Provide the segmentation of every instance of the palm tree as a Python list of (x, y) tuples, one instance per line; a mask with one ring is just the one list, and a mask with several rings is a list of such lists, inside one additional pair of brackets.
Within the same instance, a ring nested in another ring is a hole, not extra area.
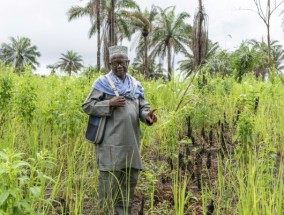
[(198, 12), (195, 14), (193, 27), (192, 32), (192, 47), (195, 65), (195, 67), (197, 67), (201, 65), (205, 62), (207, 52), (208, 44), (208, 18), (207, 14), (206, 14), (201, 0), (198, 0), (199, 4)]
[[(198, 0), (199, 4), (199, 7), (197, 13), (195, 14), (194, 21), (192, 29), (192, 41), (191, 46), (193, 55), (194, 63), (194, 70), (196, 70), (192, 79), (187, 86), (176, 108), (176, 112), (180, 106), (181, 102), (182, 103), (183, 99), (187, 92), (194, 78), (197, 73), (197, 69), (204, 63), (207, 51), (208, 41), (208, 31), (207, 20), (208, 18), (205, 12), (204, 8), (202, 4), (202, 0)], [(203, 73), (203, 85), (207, 82)]]
[(227, 75), (231, 75), (233, 71), (231, 67), (231, 57), (230, 53), (229, 53), (224, 50), (220, 50), (218, 49), (212, 56), (207, 59), (206, 60), (204, 66), (207, 68), (211, 75), (221, 74), (223, 76), (221, 77), (225, 77)]
[(147, 9), (143, 12), (139, 11), (131, 12), (124, 12), (125, 15), (130, 18), (131, 22), (130, 20), (131, 25), (134, 29), (134, 31), (140, 31), (139, 38), (139, 44), (137, 48), (137, 53), (140, 53), (142, 49), (143, 51), (144, 49), (144, 60), (143, 65), (144, 63), (144, 68), (141, 73), (145, 74), (148, 78), (150, 75), (150, 69), (148, 63), (148, 37), (149, 35), (152, 31), (153, 27), (153, 23), (157, 14), (158, 14), (157, 11), (156, 7), (153, 6), (149, 12)]
[(126, 36), (129, 40), (132, 34), (129, 30), (129, 24), (125, 22), (125, 17), (119, 12), (126, 9), (137, 9), (139, 8), (135, 1), (131, 0), (90, 0), (85, 7), (76, 6), (71, 8), (68, 12), (69, 21), (84, 16), (89, 16), (91, 20), (91, 27), (89, 31), (89, 37), (92, 37), (97, 32), (97, 68), (100, 69), (100, 56), (101, 44), (103, 41), (104, 57), (104, 62), (105, 66), (109, 71), (109, 60), (108, 47), (117, 44), (117, 41), (122, 41)]
[(55, 64), (50, 64), (45, 67), (52, 70), (51, 71), (50, 74), (56, 74), (55, 68), (56, 69), (59, 67)]
[(99, 71), (101, 67), (100, 63), (101, 59), (101, 31), (101, 18), (104, 4), (102, 4), (101, 0), (91, 0), (91, 1), (87, 3), (85, 7), (77, 6), (71, 7), (67, 13), (68, 17), (68, 21), (71, 21), (80, 17), (85, 16), (89, 16), (91, 21), (91, 27), (89, 31), (89, 38), (91, 38), (96, 32), (97, 34), (97, 67)]
[[(132, 64), (134, 69), (139, 71), (139, 73), (144, 74), (145, 70), (145, 58), (143, 52), (138, 52), (135, 58), (134, 59), (133, 64)], [(155, 73), (157, 69), (157, 66), (154, 60), (148, 57), (147, 61), (148, 63), (148, 68), (149, 76), (146, 77), (148, 77), (151, 75), (149, 74)]]
[(105, 17), (103, 25), (103, 30), (104, 29), (102, 37), (103, 37), (104, 45), (104, 63), (107, 70), (109, 70), (109, 58), (108, 47), (115, 45), (119, 42), (126, 38), (129, 40), (134, 32), (132, 28), (130, 28), (130, 24), (128, 19), (125, 14), (125, 11), (131, 12), (132, 11), (140, 11), (139, 7), (134, 0), (105, 0)]
[(70, 77), (71, 73), (72, 72), (73, 72), (77, 73), (83, 66), (82, 61), (83, 63), (82, 57), (75, 52), (71, 51), (67, 51), (66, 54), (60, 54), (63, 56), (59, 59), (61, 60), (56, 64), (57, 66), (57, 68), (59, 68), (64, 71), (68, 73)]
[(274, 64), (278, 71), (278, 72), (283, 71), (284, 67), (284, 50), (282, 45), (277, 41), (273, 41), (271, 42), (272, 54), (272, 59)]
[(20, 72), (24, 71), (24, 67), (29, 64), (34, 70), (39, 64), (37, 60), (37, 57), (40, 57), (40, 52), (37, 51), (37, 47), (33, 45), (31, 45), (31, 41), (30, 39), (25, 37), (21, 37), (16, 39), (13, 37), (8, 38), (10, 39), (11, 43), (4, 43), (1, 45), (0, 52), (0, 58), (3, 62), (5, 64), (9, 64), (11, 63), (15, 69), (16, 72)]
[[(275, 66), (278, 72), (279, 71), (283, 70), (284, 64), (283, 66), (284, 60), (284, 51), (282, 46), (279, 42), (275, 40), (270, 42), (270, 52), (268, 52), (269, 47), (268, 46), (264, 41), (258, 42), (260, 41), (252, 40), (248, 41), (248, 42), (252, 47), (257, 55), (256, 60), (256, 64), (254, 70), (257, 77), (260, 75), (264, 78), (267, 73), (270, 66)], [(269, 57), (268, 53), (271, 53), (271, 61), (269, 61)]]
[(192, 53), (191, 50), (189, 51), (183, 52), (183, 55), (186, 57), (182, 60), (178, 61), (179, 67), (178, 69), (182, 72), (186, 72), (187, 74), (186, 73), (186, 78), (190, 76), (194, 70), (195, 66), (194, 68), (194, 58)]
[(133, 0), (106, 0), (105, 2), (106, 14), (105, 13), (107, 20), (106, 18), (104, 28), (106, 31), (105, 36), (109, 37), (108, 38), (109, 46), (111, 46), (116, 45), (118, 41), (122, 41), (125, 38), (130, 39), (132, 34), (134, 33), (134, 32), (130, 30), (129, 25), (131, 23), (129, 23), (125, 13), (126, 11), (130, 12), (135, 11), (139, 11), (140, 9), (136, 2)]
[(157, 18), (151, 39), (149, 44), (152, 49), (150, 56), (153, 57), (159, 56), (163, 59), (167, 54), (168, 70), (168, 79), (171, 80), (172, 74), (172, 52), (177, 53), (182, 51), (186, 53), (186, 47), (188, 47), (190, 43), (190, 37), (192, 29), (190, 25), (185, 23), (185, 19), (189, 17), (189, 14), (185, 12), (181, 13), (176, 16), (175, 13), (175, 7), (169, 7), (164, 10), (157, 6), (159, 13), (159, 21)]
[[(191, 50), (187, 51), (182, 53), (185, 55), (185, 59), (178, 62), (180, 71), (187, 71), (187, 73), (186, 77), (190, 76), (190, 74), (194, 71), (196, 64), (195, 66), (195, 62), (193, 54)], [(205, 65), (208, 66), (207, 63), (207, 62), (212, 61), (210, 60), (216, 57), (216, 56), (220, 51), (220, 47), (218, 43), (217, 42), (213, 43), (210, 40), (208, 43), (208, 48), (205, 57)]]

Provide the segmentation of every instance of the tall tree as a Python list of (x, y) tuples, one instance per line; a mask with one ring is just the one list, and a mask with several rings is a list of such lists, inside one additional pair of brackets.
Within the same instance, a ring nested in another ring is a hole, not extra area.
[(108, 47), (115, 45), (119, 42), (126, 38), (129, 40), (134, 32), (133, 32), (128, 19), (125, 14), (125, 11), (131, 12), (132, 11), (138, 11), (139, 7), (134, 0), (105, 0), (104, 2), (105, 6), (104, 15), (105, 18), (103, 24), (103, 33), (102, 35), (104, 43), (104, 63), (108, 72), (109, 68), (109, 58)]
[(100, 28), (101, 24), (100, 14), (101, 8), (101, 0), (97, 0), (96, 14), (97, 20), (96, 24), (97, 30), (97, 36), (98, 34), (97, 39), (97, 68), (100, 72), (101, 65), (100, 64), (101, 56), (100, 52), (101, 48), (101, 42), (100, 38), (101, 34), (100, 32), (101, 26)]
[(38, 53), (37, 48), (37, 47), (31, 44), (31, 40), (29, 38), (23, 37), (18, 38), (10, 37), (10, 43), (4, 43), (1, 45), (0, 52), (0, 58), (3, 62), (5, 64), (12, 64), (15, 69), (16, 72), (21, 72), (23, 71), (25, 66), (30, 65), (34, 70), (39, 64), (37, 58), (41, 56), (39, 51)]
[(57, 65), (55, 64), (50, 64), (46, 66), (47, 69), (51, 69), (50, 75), (51, 74), (56, 74), (56, 71), (55, 70), (57, 69)]
[(144, 60), (143, 64), (144, 64), (142, 72), (147, 77), (151, 76), (150, 75), (150, 71), (148, 59), (148, 37), (149, 35), (152, 31), (153, 27), (153, 23), (157, 14), (157, 10), (156, 7), (152, 6), (151, 10), (149, 12), (147, 9), (143, 12), (139, 11), (131, 12), (124, 12), (125, 16), (129, 17), (131, 25), (134, 29), (134, 31), (139, 31), (139, 44), (137, 47), (137, 53), (141, 52), (142, 48), (144, 52)]
[[(135, 58), (134, 59), (133, 64), (132, 64), (134, 69), (140, 71), (138, 72), (145, 75), (145, 58), (143, 52), (137, 52), (137, 54)], [(155, 74), (153, 73), (158, 73), (159, 70), (158, 65), (157, 66), (155, 60), (149, 57), (148, 57), (147, 61), (148, 65), (149, 76), (146, 77), (150, 77)]]
[(69, 75), (70, 76), (72, 72), (77, 73), (83, 66), (82, 61), (83, 63), (82, 57), (77, 53), (73, 51), (67, 51), (66, 54), (60, 54), (63, 56), (59, 59), (61, 60), (56, 64), (57, 66), (57, 68), (59, 68), (64, 71), (68, 73)]
[[(196, 68), (195, 65), (195, 60), (192, 52), (190, 50), (187, 52), (182, 54), (184, 54), (186, 58), (178, 62), (179, 64), (179, 69), (182, 71), (186, 71), (187, 73), (186, 77), (189, 77)], [(207, 66), (212, 63), (212, 62), (220, 52), (220, 47), (218, 43), (217, 42), (213, 43), (210, 41), (209, 40), (207, 50), (204, 62)], [(217, 64), (215, 68), (212, 68), (212, 72), (213, 74), (216, 70)]]
[(155, 25), (151, 39), (149, 44), (152, 49), (150, 56), (153, 57), (159, 56), (163, 59), (167, 55), (168, 69), (168, 79), (171, 80), (172, 76), (172, 58), (173, 53), (177, 53), (181, 51), (185, 52), (190, 43), (190, 38), (192, 27), (184, 21), (189, 18), (189, 14), (185, 12), (175, 15), (175, 7), (169, 7), (164, 10), (157, 6), (159, 13), (159, 19), (157, 19)]
[(277, 41), (272, 41), (271, 43), (272, 55), (272, 59), (276, 68), (280, 74), (281, 70), (282, 72), (284, 68), (284, 50), (282, 45)]
[(130, 39), (133, 32), (131, 31), (129, 27), (129, 23), (125, 13), (125, 11), (131, 12), (135, 11), (139, 11), (140, 9), (136, 2), (133, 0), (106, 0), (105, 3), (106, 13), (106, 17), (105, 21), (104, 28), (108, 34), (104, 34), (109, 36), (108, 37), (109, 46), (112, 46), (117, 44), (117, 42), (121, 41), (125, 38)]
[(101, 56), (100, 51), (103, 43), (104, 57), (104, 65), (108, 72), (109, 68), (109, 61), (108, 46), (116, 45), (118, 41), (121, 41), (125, 38), (131, 39), (130, 38), (133, 32), (129, 32), (129, 24), (125, 22), (125, 18), (121, 12), (122, 10), (131, 9), (138, 10), (136, 9), (140, 9), (134, 0), (91, 0), (83, 7), (77, 6), (73, 7), (68, 11), (68, 15), (69, 21), (84, 16), (89, 16), (91, 20), (91, 27), (89, 31), (89, 37), (92, 37), (97, 32), (97, 66), (99, 70), (101, 68), (100, 63)]
[(208, 19), (203, 7), (202, 2), (201, 0), (197, 1), (199, 2), (198, 12), (195, 14), (193, 27), (192, 32), (192, 47), (195, 65), (195, 67), (197, 67), (201, 65), (201, 64), (205, 62), (207, 52), (208, 44)]
[(89, 31), (89, 38), (91, 38), (96, 32), (97, 34), (97, 67), (99, 71), (101, 67), (100, 63), (101, 61), (101, 18), (104, 4), (102, 4), (101, 0), (90, 0), (84, 7), (78, 6), (71, 7), (67, 13), (68, 17), (68, 20), (71, 21), (80, 17), (85, 16), (89, 16), (90, 18), (91, 23), (91, 27)]
[(265, 75), (268, 74), (268, 69), (270, 66), (274, 66), (277, 70), (279, 72), (283, 70), (284, 56), (284, 51), (282, 46), (277, 40), (271, 41), (271, 63), (269, 62), (268, 51), (268, 46), (265, 42), (261, 41), (261, 42), (255, 40), (251, 40), (247, 42), (250, 46), (251, 44), (253, 51), (254, 49), (257, 56), (256, 57), (256, 61), (254, 69), (255, 74), (258, 78), (261, 74), (264, 80)]
[(271, 66), (272, 61), (271, 58), (271, 45), (270, 32), (270, 28), (271, 22), (270, 24), (272, 14), (276, 11), (276, 10), (284, 1), (284, 0), (279, 0), (281, 1), (275, 0), (271, 4), (271, 0), (266, 0), (265, 4), (262, 4), (260, 3), (264, 1), (262, 0), (253, 0), (254, 3), (256, 7), (256, 10), (251, 10), (254, 12), (259, 16), (264, 23), (266, 27), (267, 33), (267, 39), (268, 51), (268, 55), (269, 65)]
[[(198, 0), (199, 4), (198, 12), (195, 14), (193, 27), (192, 32), (192, 46), (194, 62), (194, 66), (196, 71), (191, 81), (186, 88), (176, 108), (176, 112), (177, 111), (183, 100), (183, 99), (187, 92), (194, 78), (197, 73), (197, 68), (201, 66), (204, 63), (206, 56), (208, 44), (208, 31), (207, 16), (205, 12), (204, 8), (202, 4), (202, 0)], [(203, 77), (203, 84), (205, 84), (206, 80), (204, 74)]]
[(115, 36), (115, 21), (116, 23), (115, 14), (115, 6), (116, 0), (111, 0), (110, 15), (110, 25), (109, 29), (110, 35), (109, 33), (110, 46), (112, 46), (116, 45), (117, 42)]

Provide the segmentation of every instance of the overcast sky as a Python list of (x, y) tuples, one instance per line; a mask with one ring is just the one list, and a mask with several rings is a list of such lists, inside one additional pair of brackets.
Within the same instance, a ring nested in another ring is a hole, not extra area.
[[(36, 45), (42, 56), (38, 59), (41, 65), (36, 72), (48, 74), (50, 70), (46, 69), (46, 65), (54, 63), (58, 61), (62, 53), (66, 53), (67, 50), (72, 50), (78, 53), (83, 57), (85, 66), (96, 64), (96, 37), (88, 39), (88, 31), (90, 27), (90, 22), (88, 18), (83, 18), (68, 22), (66, 13), (71, 6), (82, 5), (87, 1), (71, 0), (0, 0), (0, 43), (9, 42), (9, 37), (20, 37), (24, 36), (30, 38), (33, 45)], [(203, 0), (206, 12), (209, 17), (209, 37), (212, 41), (217, 42), (225, 49), (233, 50), (240, 44), (242, 40), (249, 39), (266, 40), (266, 30), (265, 26), (259, 17), (254, 13), (250, 11), (241, 9), (254, 9), (253, 0)], [(150, 8), (153, 3), (163, 8), (170, 6), (175, 5), (177, 14), (184, 11), (189, 13), (191, 17), (187, 21), (192, 24), (195, 11), (198, 5), (198, 0), (136, 0), (141, 9)], [(282, 18), (279, 13), (284, 9), (284, 4), (272, 15), (271, 26), (271, 34), (272, 40), (277, 40), (284, 46), (284, 34), (281, 27)], [(261, 0), (264, 4), (267, 0)], [(132, 61), (134, 56), (130, 56)]]

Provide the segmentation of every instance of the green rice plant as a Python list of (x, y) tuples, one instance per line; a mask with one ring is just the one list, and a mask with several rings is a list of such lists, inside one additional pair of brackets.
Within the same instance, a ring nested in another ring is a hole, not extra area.
[[(218, 181), (213, 190), (207, 188), (203, 190), (203, 195), (212, 197), (212, 192), (216, 192), (214, 199), (215, 211), (216, 214), (249, 214), (253, 215), (262, 214), (283, 214), (283, 166), (282, 161), (279, 167), (274, 168), (275, 161), (275, 157), (265, 152), (265, 149), (261, 149), (257, 154), (254, 150), (250, 151), (247, 162), (241, 159), (223, 162), (219, 158), (218, 171)], [(205, 211), (207, 202), (204, 196), (205, 203), (202, 205)]]
[(207, 207), (210, 199), (212, 200), (212, 197), (214, 200), (212, 193), (212, 192), (209, 187), (203, 187), (202, 190), (202, 210), (203, 208), (202, 214), (205, 215), (208, 213)]
[(174, 177), (173, 184), (173, 190), (174, 204), (175, 214), (178, 215), (184, 215), (188, 208), (186, 208), (186, 204), (187, 204), (189, 200), (192, 196), (191, 192), (189, 192), (187, 191), (188, 181), (187, 177), (183, 177), (178, 173), (176, 173)]
[[(278, 178), (283, 176), (282, 167), (275, 170), (270, 164), (264, 171), (263, 167), (267, 165), (259, 160), (254, 158), (249, 160), (249, 165), (243, 166), (242, 171), (240, 170), (237, 171), (237, 178), (239, 187), (236, 187), (236, 192), (239, 196), (238, 207), (238, 212), (245, 214), (282, 214), (282, 210), (283, 194), (283, 189), (278, 191), (277, 196), (273, 190), (277, 187), (283, 187), (283, 181)], [(274, 178), (274, 173), (279, 177)], [(280, 205), (278, 205), (280, 200), (278, 198), (280, 197), (281, 201)], [(266, 159), (269, 160), (269, 158)]]

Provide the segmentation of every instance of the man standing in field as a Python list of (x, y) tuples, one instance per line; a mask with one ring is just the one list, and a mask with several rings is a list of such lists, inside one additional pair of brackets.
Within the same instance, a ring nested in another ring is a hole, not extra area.
[[(108, 74), (101, 77), (96, 80), (92, 89), (82, 107), (87, 114), (97, 116), (107, 116), (107, 120), (103, 142), (96, 145), (96, 151), (97, 165), (100, 172), (98, 181), (99, 201), (102, 214), (107, 215), (115, 214), (120, 215), (130, 215), (134, 196), (134, 192), (138, 178), (138, 171), (143, 169), (141, 158), (139, 152), (139, 119), (148, 125), (151, 125), (157, 121), (157, 117), (152, 113), (156, 110), (150, 110), (150, 105), (145, 100), (143, 88), (138, 80), (127, 74), (129, 61), (127, 53), (127, 47), (123, 46), (113, 46), (109, 48), (111, 70)], [(116, 96), (106, 76), (108, 75), (119, 92), (119, 96)]]

